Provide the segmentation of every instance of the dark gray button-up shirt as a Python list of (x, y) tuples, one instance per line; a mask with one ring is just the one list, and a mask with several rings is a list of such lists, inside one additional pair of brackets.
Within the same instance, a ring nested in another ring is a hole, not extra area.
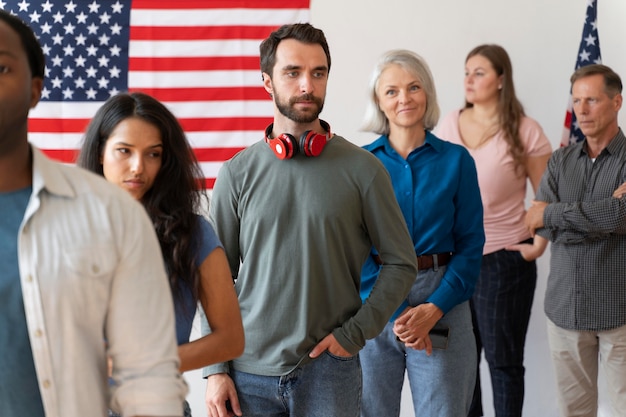
[(611, 196), (616, 188), (626, 181), (626, 138), (621, 130), (618, 134), (593, 162), (586, 150), (586, 141), (556, 150), (551, 157), (537, 193), (537, 200), (548, 202), (544, 215), (544, 227), (536, 232), (551, 241), (551, 262), (544, 307), (547, 317), (558, 326), (566, 329), (598, 331), (613, 329), (626, 324), (626, 196), (618, 199)]

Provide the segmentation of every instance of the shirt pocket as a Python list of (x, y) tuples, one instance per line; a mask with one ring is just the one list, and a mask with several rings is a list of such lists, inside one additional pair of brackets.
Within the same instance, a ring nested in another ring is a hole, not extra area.
[(101, 244), (82, 247), (73, 247), (63, 251), (59, 273), (59, 277), (63, 285), (61, 289), (72, 303), (78, 314), (77, 318), (93, 319), (97, 317), (101, 319), (106, 314), (118, 261), (117, 252), (109, 245)]

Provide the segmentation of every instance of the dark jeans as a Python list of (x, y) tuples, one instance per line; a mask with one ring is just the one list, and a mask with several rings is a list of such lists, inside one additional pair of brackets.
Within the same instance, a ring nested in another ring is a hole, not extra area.
[[(499, 417), (521, 417), (524, 397), (524, 348), (537, 279), (536, 262), (526, 262), (519, 252), (501, 250), (483, 256), (481, 272), (473, 297), (470, 303), (479, 358), (483, 348), (488, 363), (491, 377), (495, 415)], [(473, 417), (483, 416), (480, 382), (480, 374), (478, 371), (473, 401), (468, 416)]]

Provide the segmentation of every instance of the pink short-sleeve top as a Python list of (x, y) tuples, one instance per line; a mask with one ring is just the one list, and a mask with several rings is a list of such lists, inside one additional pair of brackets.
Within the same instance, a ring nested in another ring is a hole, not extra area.
[[(498, 132), (494, 137), (476, 149), (467, 149), (475, 160), (484, 211), (484, 227), (486, 238), (483, 254), (488, 254), (502, 249), (509, 245), (517, 243), (529, 238), (530, 234), (524, 223), (527, 180), (527, 176), (520, 177), (515, 171), (514, 161), (508, 151), (508, 147), (502, 132)], [(540, 125), (534, 120), (528, 117), (523, 117), (520, 124), (520, 135), (528, 157), (537, 157), (551, 153), (552, 148)], [(436, 130), (436, 135), (445, 140), (467, 147), (461, 137), (459, 126), (459, 116), (462, 110), (455, 110), (442, 119)]]

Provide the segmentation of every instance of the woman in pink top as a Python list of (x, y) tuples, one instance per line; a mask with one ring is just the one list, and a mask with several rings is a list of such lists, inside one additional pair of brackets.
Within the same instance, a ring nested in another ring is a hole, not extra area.
[[(496, 417), (521, 416), (524, 396), (524, 368), (523, 363), (524, 347), (537, 276), (535, 259), (544, 252), (547, 241), (538, 236), (533, 239), (524, 224), (527, 179), (536, 191), (552, 150), (549, 142), (538, 123), (525, 115), (521, 104), (516, 97), (513, 83), (511, 62), (506, 51), (498, 45), (480, 45), (467, 55), (465, 67), (465, 107), (448, 114), (442, 121), (436, 133), (441, 138), (465, 146), (475, 159), (484, 211), (484, 225), (486, 237), (481, 272), (471, 303), (479, 357), (483, 348), (490, 368)], [(479, 372), (469, 417), (483, 416)]]

